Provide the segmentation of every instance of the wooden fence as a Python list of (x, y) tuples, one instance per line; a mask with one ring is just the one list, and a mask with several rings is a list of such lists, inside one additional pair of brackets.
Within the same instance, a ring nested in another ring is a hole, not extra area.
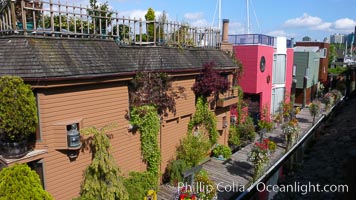
[(87, 7), (65, 4), (60, 2), (33, 0), (0, 0), (0, 35), (11, 35), (15, 34), (30, 35), (41, 35), (49, 37), (99, 38), (100, 39), (113, 39), (123, 45), (162, 45), (184, 47), (201, 47), (216, 48), (220, 47), (221, 40), (220, 35), (220, 30), (212, 28), (204, 28), (192, 27), (187, 24), (181, 23), (155, 20), (151, 21), (145, 21), (141, 19), (120, 17), (118, 12), (107, 10), (98, 10)]

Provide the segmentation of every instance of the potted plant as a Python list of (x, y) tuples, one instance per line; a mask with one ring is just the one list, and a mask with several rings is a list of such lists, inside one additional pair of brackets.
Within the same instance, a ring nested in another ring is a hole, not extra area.
[(213, 155), (214, 157), (219, 159), (221, 160), (225, 160), (231, 157), (232, 153), (230, 148), (224, 145), (220, 145), (218, 144), (213, 150)]
[(28, 152), (27, 143), (28, 137), (35, 132), (38, 120), (36, 102), (34, 95), (29, 85), (25, 84), (20, 77), (10, 76), (4, 76), (0, 78), (0, 141), (1, 153), (4, 158), (18, 158), (24, 156)]
[(317, 101), (312, 102), (309, 106), (309, 111), (312, 116), (313, 116), (313, 120), (312, 124), (316, 123), (315, 122), (316, 115), (317, 117), (320, 113), (321, 106), (320, 102), (316, 100)]

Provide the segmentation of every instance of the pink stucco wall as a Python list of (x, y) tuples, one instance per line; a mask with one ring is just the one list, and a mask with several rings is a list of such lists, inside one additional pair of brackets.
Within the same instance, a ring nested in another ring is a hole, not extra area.
[(294, 57), (294, 52), (293, 48), (288, 48), (287, 51), (287, 61), (286, 78), (286, 90), (287, 94), (291, 94), (292, 82), (293, 78), (292, 75), (293, 71)]
[[(267, 105), (269, 109), (270, 105), (271, 105), (272, 79), (273, 55), (274, 51), (273, 47), (269, 46), (259, 45), (247, 45), (245, 46), (234, 46), (235, 54), (237, 59), (241, 61), (243, 68), (244, 74), (239, 80), (239, 84), (242, 88), (245, 93), (256, 94), (260, 94), (260, 102), (261, 112), (264, 105)], [(260, 60), (263, 55), (266, 60), (266, 65), (264, 73), (260, 71)], [(267, 81), (269, 75), (269, 84)]]
[(244, 92), (245, 93), (249, 93), (253, 94), (257, 93), (257, 74), (258, 52), (258, 46), (253, 45), (255, 46), (234, 46), (235, 53), (236, 59), (240, 60), (243, 66), (243, 75), (239, 80), (239, 84), (242, 88)]

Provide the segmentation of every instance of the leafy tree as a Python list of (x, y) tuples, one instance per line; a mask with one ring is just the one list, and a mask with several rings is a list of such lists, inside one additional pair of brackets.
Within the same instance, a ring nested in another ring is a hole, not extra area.
[(43, 189), (38, 174), (25, 164), (17, 164), (7, 168), (2, 169), (0, 172), (0, 200), (30, 199), (35, 200), (51, 200), (53, 199), (49, 193)]
[(211, 95), (215, 95), (213, 96), (217, 97), (219, 93), (223, 93), (227, 91), (229, 88), (229, 84), (228, 80), (221, 76), (219, 72), (215, 69), (216, 65), (214, 62), (210, 62), (203, 65), (203, 67), (201, 75), (197, 77), (197, 79), (195, 83), (192, 88), (192, 89), (195, 93), (197, 96), (201, 96), (205, 98), (210, 96)]
[(165, 73), (139, 72), (135, 77), (131, 83), (130, 94), (130, 102), (132, 106), (137, 107), (144, 105), (152, 105), (156, 107), (159, 115), (163, 114), (167, 114), (167, 111), (176, 112), (175, 105), (175, 99), (180, 98), (184, 91), (184, 87), (173, 88), (169, 79), (168, 75)]
[(92, 135), (88, 140), (92, 148), (93, 155), (93, 159), (91, 164), (87, 168), (84, 173), (84, 180), (81, 186), (80, 197), (77, 199), (88, 199), (111, 200), (128, 200), (128, 194), (123, 184), (122, 177), (119, 175), (120, 171), (116, 164), (113, 156), (109, 151), (111, 147), (109, 137), (104, 133), (114, 127), (113, 125), (99, 129), (92, 127), (81, 130), (81, 133), (85, 135)]
[(164, 24), (168, 23), (167, 22), (167, 16), (166, 11), (163, 11), (161, 15), (158, 17), (158, 21), (159, 23), (157, 29), (157, 37), (159, 36), (160, 39), (164, 39), (164, 33), (165, 35), (164, 28)]
[[(152, 42), (153, 40), (154, 42), (154, 22), (150, 22), (152, 23), (148, 23), (146, 28), (147, 28), (148, 41)], [(154, 21), (155, 19), (155, 11), (151, 8), (149, 8), (145, 16), (146, 21)]]
[(118, 34), (121, 41), (126, 41), (128, 42), (130, 34), (130, 27), (127, 25), (123, 24), (119, 24), (118, 27), (119, 31), (117, 34), (117, 26), (114, 26), (113, 29), (113, 34), (116, 35)]
[(105, 34), (107, 34), (107, 30), (106, 23), (108, 24), (108, 27), (111, 23), (110, 17), (112, 16), (112, 12), (109, 9), (109, 5), (107, 1), (104, 3), (98, 3), (98, 1), (96, 0), (90, 0), (89, 3), (90, 8), (88, 11), (89, 15), (94, 16), (92, 19), (95, 20), (95, 29), (96, 33), (100, 33), (100, 23), (101, 25), (102, 33)]
[(190, 38), (189, 29), (190, 28), (188, 24), (184, 24), (186, 25), (181, 25), (179, 29), (178, 30), (174, 32), (174, 40), (179, 46), (188, 45), (193, 45), (194, 43), (192, 39)]
[(330, 44), (329, 51), (329, 59), (328, 57), (329, 66), (331, 66), (331, 63), (335, 61), (337, 57), (336, 48), (337, 47), (333, 44)]
[[(88, 22), (83, 20), (81, 24), (81, 20), (77, 18), (75, 21), (73, 17), (69, 17), (62, 15), (61, 16), (61, 25), (60, 27), (59, 20), (60, 19), (59, 15), (55, 15), (53, 18), (54, 23), (54, 27), (55, 31), (59, 31), (61, 26), (62, 29), (66, 29), (68, 31), (72, 31), (73, 33), (75, 28), (76, 30), (77, 33), (81, 33), (81, 29), (83, 28), (83, 33), (93, 33), (94, 26), (90, 22), (88, 30)], [(49, 15), (45, 15), (44, 18), (44, 28), (50, 28), (51, 26), (51, 18)], [(42, 20), (40, 23), (39, 21), (39, 25), (42, 26)], [(75, 27), (74, 26), (75, 23)]]

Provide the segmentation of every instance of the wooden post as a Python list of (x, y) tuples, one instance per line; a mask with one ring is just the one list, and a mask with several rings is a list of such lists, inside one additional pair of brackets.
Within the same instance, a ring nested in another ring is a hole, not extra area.
[(131, 33), (130, 35), (131, 31), (131, 21), (129, 16), (128, 19), (128, 24), (129, 22), (128, 29), (129, 29), (128, 32), (128, 44), (131, 44)]
[(33, 20), (33, 28), (36, 32), (37, 28), (36, 18), (35, 7), (35, 2), (32, 3), (33, 12), (32, 10)]
[(53, 8), (53, 4), (52, 0), (50, 0), (50, 11), (51, 25), (51, 31), (53, 37), (54, 35), (54, 17)]
[(118, 23), (119, 21), (118, 16), (118, 12), (116, 12), (116, 36), (118, 40), (119, 38), (119, 27)]
[(126, 35), (125, 32), (125, 19), (123, 15), (122, 22), (122, 28), (123, 34), (122, 32), (123, 37), (122, 40), (124, 43)]
[(160, 43), (161, 39), (161, 22), (158, 22), (158, 41), (156, 42)]
[(83, 28), (83, 17), (82, 10), (82, 6), (80, 3), (80, 22), (81, 26), (80, 24), (81, 28), (81, 35), (83, 39), (83, 33), (84, 35)]
[(89, 13), (88, 9), (89, 9), (87, 4), (86, 14), (87, 24), (87, 34), (90, 35), (90, 28), (89, 17)]
[(180, 27), (181, 29), (179, 22), (177, 24), (177, 43), (179, 46), (180, 42)]
[(136, 19), (134, 16), (134, 41), (136, 44)]
[(140, 43), (140, 47), (142, 44), (142, 18), (140, 18), (139, 23), (139, 31)]
[[(69, 9), (68, 4), (68, 2), (66, 2), (66, 16), (67, 26), (66, 27), (69, 32), (70, 29), (69, 12), (68, 7)], [(69, 34), (66, 36), (69, 37)]]
[(73, 11), (74, 25), (74, 30), (75, 36), (76, 38), (76, 32), (77, 34), (76, 27), (76, 19), (75, 8), (76, 8), (73, 2), (73, 10), (71, 11)]
[(15, 1), (11, 1), (10, 5), (11, 9), (11, 13), (13, 21), (12, 19), (12, 29), (16, 31), (17, 30), (16, 21), (17, 21), (15, 13), (15, 4), (14, 6)]
[(154, 22), (153, 27), (154, 36), (153, 34), (154, 39), (153, 37), (154, 46), (156, 46), (156, 19), (154, 19), (153, 24)]
[(23, 0), (21, 2), (21, 8), (22, 20), (24, 35), (27, 35), (27, 31), (26, 16), (26, 11), (24, 9), (25, 5), (25, 1)]
[(102, 21), (101, 16), (101, 11), (99, 11), (99, 16), (100, 14), (98, 21), (99, 19), (99, 35), (102, 36), (102, 26), (101, 21), (102, 23), (101, 19)]

